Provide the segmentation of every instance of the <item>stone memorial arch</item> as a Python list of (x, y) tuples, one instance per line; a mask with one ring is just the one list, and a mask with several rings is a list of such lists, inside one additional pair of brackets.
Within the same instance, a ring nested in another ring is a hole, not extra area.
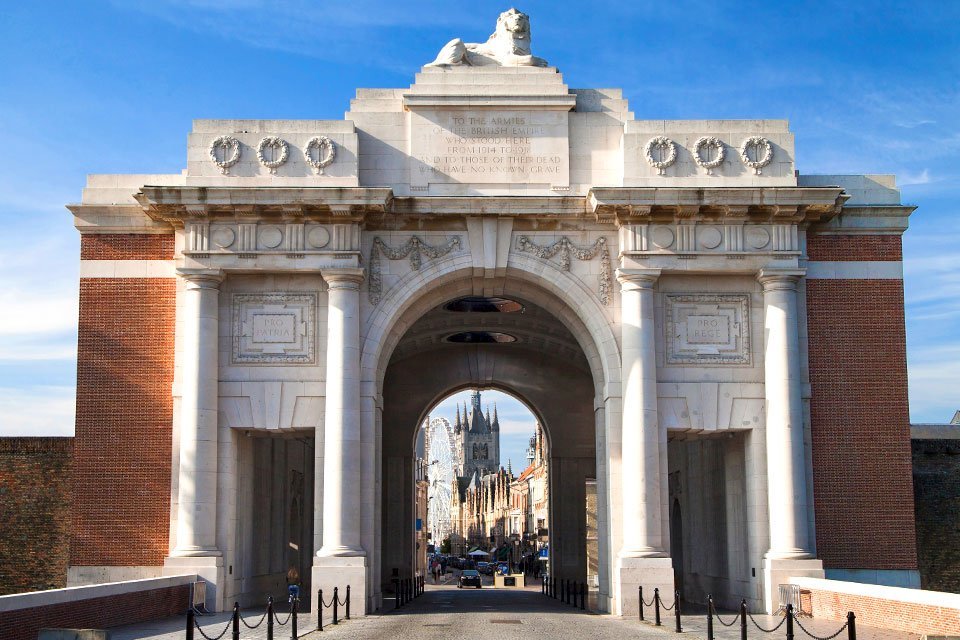
[[(792, 576), (826, 576), (916, 584), (906, 386), (901, 241), (912, 207), (902, 205), (892, 176), (816, 176), (797, 171), (789, 125), (779, 120), (669, 121), (637, 118), (618, 89), (569, 89), (559, 71), (531, 53), (529, 18), (506, 11), (487, 43), (452, 42), (403, 89), (359, 89), (343, 120), (197, 120), (188, 138), (186, 170), (175, 175), (91, 175), (79, 204), (69, 205), (81, 237), (80, 315), (71, 584), (193, 572), (206, 582), (209, 608), (254, 603), (284, 586), (288, 567), (297, 567), (307, 592), (351, 584), (356, 612), (378, 609), (394, 568), (409, 572), (413, 565), (413, 436), (433, 401), (467, 386), (501, 388), (521, 398), (539, 415), (550, 442), (552, 567), (574, 580), (585, 575), (584, 486), (597, 483), (598, 608), (617, 614), (635, 613), (637, 585), (669, 591), (680, 583), (688, 600), (748, 601), (754, 611), (775, 609), (778, 586)], [(462, 313), (463, 299), (516, 301), (524, 313)]]

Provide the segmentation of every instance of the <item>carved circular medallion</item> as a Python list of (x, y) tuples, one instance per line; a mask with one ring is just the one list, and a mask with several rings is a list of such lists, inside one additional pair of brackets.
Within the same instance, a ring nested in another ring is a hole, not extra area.
[(712, 169), (716, 168), (723, 163), (725, 155), (725, 146), (719, 138), (703, 136), (699, 138), (696, 142), (694, 147), (693, 156), (697, 165), (707, 170), (708, 174), (712, 173)]
[(761, 249), (767, 246), (770, 241), (770, 234), (765, 228), (757, 226), (751, 226), (746, 229), (745, 234), (746, 241), (749, 246), (755, 249)]
[(766, 138), (759, 136), (753, 136), (744, 140), (740, 147), (739, 151), (741, 160), (745, 166), (752, 168), (757, 175), (762, 174), (762, 168), (768, 165), (771, 161), (773, 157), (773, 151), (771, 143)]
[(722, 240), (722, 233), (715, 227), (702, 227), (698, 229), (698, 237), (700, 246), (707, 249), (714, 249), (718, 247)]
[(677, 151), (675, 143), (670, 139), (664, 136), (657, 136), (648, 141), (644, 150), (646, 160), (649, 165), (657, 169), (659, 175), (663, 175), (666, 168), (672, 165), (676, 161), (677, 155)]
[(658, 248), (663, 249), (670, 247), (673, 243), (675, 237), (673, 231), (668, 227), (662, 226), (652, 227), (650, 234), (651, 240), (654, 246)]
[(233, 166), (239, 161), (241, 154), (241, 147), (239, 142), (236, 138), (229, 136), (220, 136), (213, 140), (208, 150), (209, 155), (211, 159), (219, 168), (222, 174), (227, 174), (229, 167)]
[(259, 236), (259, 241), (261, 245), (269, 249), (273, 249), (279, 246), (283, 237), (281, 230), (277, 227), (273, 226), (268, 226), (261, 229)]
[[(318, 175), (323, 175), (323, 169), (333, 163), (336, 153), (336, 147), (334, 142), (326, 136), (318, 136), (310, 139), (304, 148), (305, 163), (312, 167)], [(316, 148), (316, 160), (314, 157), (314, 148)]]
[(211, 242), (218, 248), (225, 249), (231, 246), (235, 242), (236, 235), (233, 229), (228, 227), (218, 227), (211, 231)]
[(330, 233), (325, 227), (319, 226), (315, 226), (307, 233), (307, 241), (312, 248), (320, 249), (328, 245), (330, 238)]
[(257, 158), (260, 164), (268, 168), (271, 174), (276, 173), (276, 169), (282, 165), (287, 161), (289, 149), (287, 142), (278, 137), (272, 136), (261, 138), (257, 151)]

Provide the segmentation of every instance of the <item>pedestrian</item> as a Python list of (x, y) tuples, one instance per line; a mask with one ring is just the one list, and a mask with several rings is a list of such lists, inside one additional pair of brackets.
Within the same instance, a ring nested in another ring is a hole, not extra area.
[(300, 580), (298, 571), (295, 566), (291, 565), (288, 570), (286, 578), (288, 586), (288, 598), (291, 603), (296, 600), (299, 601)]

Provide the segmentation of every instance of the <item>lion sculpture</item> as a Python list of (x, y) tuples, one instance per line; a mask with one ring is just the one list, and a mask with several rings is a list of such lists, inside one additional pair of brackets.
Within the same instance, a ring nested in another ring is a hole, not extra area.
[(531, 34), (529, 17), (524, 13), (512, 8), (500, 14), (498, 18), (495, 31), (485, 43), (465, 43), (459, 38), (452, 40), (441, 49), (436, 59), (425, 66), (482, 66), (486, 65), (509, 66), (533, 66), (544, 67), (548, 65), (546, 61), (531, 54)]

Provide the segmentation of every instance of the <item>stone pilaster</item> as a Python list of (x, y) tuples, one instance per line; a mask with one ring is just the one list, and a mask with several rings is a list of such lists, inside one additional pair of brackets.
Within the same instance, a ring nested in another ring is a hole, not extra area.
[(797, 308), (797, 285), (804, 272), (796, 269), (763, 269), (758, 275), (764, 298), (764, 366), (768, 495), (770, 543), (764, 562), (765, 606), (769, 612), (777, 606), (778, 585), (793, 575), (823, 577), (822, 562), (813, 558), (808, 511), (801, 390), (802, 385)]
[(363, 447), (361, 435), (360, 394), (360, 308), (359, 287), (363, 280), (363, 270), (356, 268), (322, 270), (322, 275), (328, 286), (327, 359), (326, 376), (323, 473), (323, 530), (322, 545), (315, 558), (312, 574), (314, 590), (321, 588), (330, 593), (336, 585), (343, 592), (348, 584), (356, 597), (355, 606), (362, 615), (365, 606), (367, 557), (361, 542)]
[(621, 285), (621, 310), (623, 393), (622, 450), (623, 543), (619, 554), (620, 592), (621, 614), (631, 615), (637, 611), (637, 586), (642, 585), (650, 594), (658, 586), (665, 597), (673, 591), (673, 572), (664, 534), (667, 524), (663, 520), (661, 487), (666, 483), (663, 449), (665, 441), (658, 422), (654, 312), (654, 288), (661, 271), (642, 269), (621, 269), (616, 273)]
[(218, 422), (218, 353), (219, 289), (222, 278), (221, 272), (204, 270), (182, 270), (177, 273), (184, 281), (182, 347), (180, 354), (181, 386), (179, 433), (179, 470), (176, 539), (176, 546), (163, 565), (165, 574), (195, 572), (207, 582), (207, 608), (220, 610), (224, 577), (222, 553), (217, 546)]

